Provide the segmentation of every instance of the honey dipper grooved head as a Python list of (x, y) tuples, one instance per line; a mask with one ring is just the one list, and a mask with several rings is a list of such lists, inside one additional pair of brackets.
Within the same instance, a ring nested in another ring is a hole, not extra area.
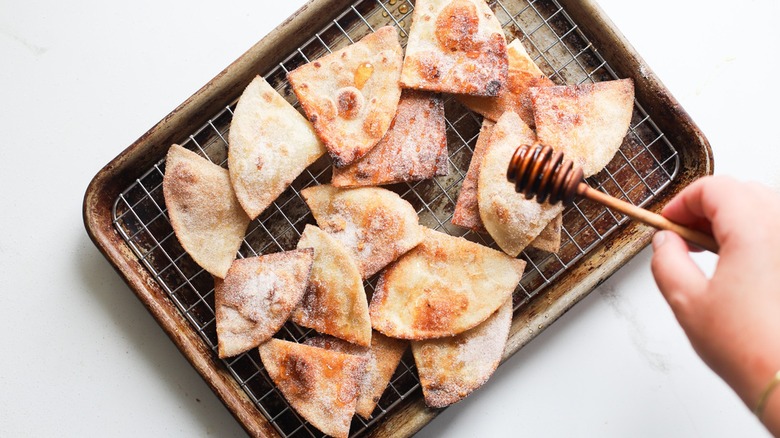
[(583, 181), (583, 172), (581, 168), (574, 166), (572, 160), (565, 160), (562, 151), (555, 152), (549, 146), (536, 143), (532, 145), (521, 145), (515, 152), (510, 161), (507, 173), (507, 179), (515, 184), (515, 190), (519, 193), (523, 193), (528, 200), (536, 196), (538, 202), (554, 204), (561, 201), (566, 205), (570, 205), (577, 194), (578, 185)]

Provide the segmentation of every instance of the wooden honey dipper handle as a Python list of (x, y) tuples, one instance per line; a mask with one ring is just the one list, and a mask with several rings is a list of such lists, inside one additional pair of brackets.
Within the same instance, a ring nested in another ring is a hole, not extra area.
[(712, 236), (673, 222), (662, 216), (594, 189), (585, 184), (581, 168), (574, 166), (572, 160), (564, 160), (562, 152), (553, 152), (552, 148), (538, 144), (532, 145), (522, 145), (517, 149), (510, 162), (506, 178), (515, 184), (516, 192), (524, 194), (527, 199), (537, 198), (538, 203), (548, 202), (552, 204), (559, 202), (570, 205), (576, 196), (582, 196), (622, 213), (638, 221), (656, 228), (675, 232), (690, 243), (714, 253), (718, 252), (719, 246)]

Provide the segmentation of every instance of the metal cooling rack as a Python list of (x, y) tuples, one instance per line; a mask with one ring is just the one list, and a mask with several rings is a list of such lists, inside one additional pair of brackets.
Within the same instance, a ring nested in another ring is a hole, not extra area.
[[(123, 191), (114, 204), (113, 216), (116, 229), (197, 332), (216, 354), (217, 344), (212, 277), (192, 261), (179, 244), (169, 223), (162, 193), (162, 183), (165, 163), (162, 159)], [(557, 84), (575, 84), (617, 79), (615, 74), (556, 0), (496, 0), (489, 3), (503, 27), (508, 40), (519, 38), (540, 68)], [(588, 180), (591, 186), (637, 205), (647, 204), (674, 179), (679, 169), (678, 153), (639, 104), (635, 104), (630, 130), (620, 150), (606, 169)], [(423, 225), (497, 248), (490, 237), (452, 225), (450, 221), (459, 190), (466, 173), (481, 126), (481, 117), (465, 109), (454, 99), (445, 99), (450, 174), (430, 180), (389, 186), (415, 207)], [(295, 107), (299, 104), (286, 79), (286, 74), (298, 66), (353, 43), (382, 25), (395, 25), (405, 47), (414, 5), (410, 0), (359, 0), (263, 76)], [(561, 249), (556, 255), (529, 249), (519, 256), (528, 262), (526, 271), (515, 293), (515, 308), (521, 306), (541, 291), (629, 218), (587, 200), (581, 200), (564, 211)], [(300, 194), (300, 189), (330, 181), (330, 163), (325, 157), (311, 166), (259, 217), (251, 223), (239, 252), (239, 258), (293, 249), (306, 224), (315, 222)], [(264, 371), (258, 354), (254, 350), (223, 361), (224, 365), (282, 437), (321, 436), (320, 432), (308, 424), (291, 409)], [(407, 397), (420, 391), (412, 356), (407, 352), (371, 418), (366, 421), (356, 416), (350, 434), (359, 436)], [(226, 167), (227, 134), (235, 105), (233, 102), (179, 143)], [(276, 337), (300, 342), (314, 333), (289, 322)], [(366, 291), (373, 292), (375, 278), (366, 282)]]

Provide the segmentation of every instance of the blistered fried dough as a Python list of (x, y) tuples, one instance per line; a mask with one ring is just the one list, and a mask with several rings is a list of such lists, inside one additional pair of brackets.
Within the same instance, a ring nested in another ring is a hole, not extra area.
[(512, 299), (510, 298), (492, 315), (480, 325), (457, 336), (423, 341), (413, 341), (411, 345), (426, 405), (433, 408), (443, 408), (461, 400), (484, 384), (496, 369), (502, 357), (505, 348), (512, 319)]
[(356, 406), (360, 384), (366, 361), (364, 357), (357, 356), (277, 339), (272, 339), (258, 347), (262, 363), (271, 379), (293, 409), (316, 428), (328, 435), (335, 437), (347, 437)]
[(372, 335), (370, 348), (361, 347), (333, 337), (322, 336), (306, 339), (305, 344), (355, 355), (364, 355), (367, 359), (366, 367), (361, 384), (360, 394), (358, 398), (356, 413), (366, 419), (370, 417), (378, 402), (389, 383), (407, 347), (407, 342), (387, 337), (375, 331)]
[(270, 254), (235, 260), (223, 281), (215, 281), (215, 310), (219, 356), (223, 358), (237, 355), (259, 345), (267, 340), (280, 329), (303, 297), (314, 259), (313, 250), (307, 249)]
[(507, 86), (503, 87), (496, 98), (462, 95), (458, 96), (458, 100), (470, 109), (493, 121), (497, 121), (502, 114), (507, 111), (512, 111), (518, 114), (523, 121), (530, 126), (534, 126), (534, 119), (529, 90), (532, 87), (543, 87), (555, 85), (539, 68), (528, 55), (520, 40), (515, 39), (507, 46), (508, 60), (508, 66)]
[(411, 205), (395, 193), (385, 189), (374, 187), (366, 187), (347, 189), (339, 189), (327, 184), (302, 189), (301, 194), (308, 205), (319, 227), (346, 246), (357, 264), (362, 278), (366, 279), (417, 245), (423, 238), (422, 228), (418, 223), (417, 213)]
[(606, 166), (620, 147), (629, 127), (632, 115), (634, 96), (634, 86), (631, 78), (587, 84), (538, 88), (531, 88), (531, 94), (534, 110), (537, 133), (540, 142), (562, 152), (577, 165), (582, 167), (586, 177), (596, 174)]
[(489, 96), (496, 96), (505, 85), (507, 76), (507, 60), (506, 41), (499, 22), (484, 0), (418, 0), (415, 5), (401, 77), (402, 87), (450, 93)]
[(457, 335), (478, 325), (486, 319), (511, 296), (521, 278), (525, 262), (489, 248), (459, 237), (455, 237), (426, 228), (424, 241), (384, 270), (379, 279), (369, 309), (373, 328), (388, 336), (401, 339), (419, 340)]
[(386, 25), (356, 43), (299, 67), (288, 74), (288, 79), (303, 109), (331, 156), (336, 167), (348, 165), (372, 149), (388, 130), (395, 114), (401, 92), (399, 81), (402, 63), (402, 51), (396, 29)]
[(228, 166), (232, 183), (239, 201), (249, 216), (254, 219), (283, 192), (302, 171), (325, 153), (325, 148), (317, 137), (310, 123), (262, 78), (258, 76), (249, 85), (240, 97), (234, 112), (229, 132)]
[[(481, 163), (488, 144), (494, 123), (485, 119), (482, 126), (467, 173), (464, 179), (460, 190), (451, 222), (456, 225), (478, 232), (486, 233), (487, 232), (480, 216), (477, 192), (477, 185), (479, 178)], [(560, 214), (547, 225), (537, 237), (532, 240), (529, 246), (549, 252), (556, 252), (560, 249), (562, 224), (562, 214)]]
[(321, 333), (328, 334), (362, 346), (369, 346), (371, 341), (371, 324), (369, 319), (367, 299), (358, 267), (348, 250), (344, 245), (314, 225), (307, 225), (296, 247), (301, 248), (314, 248), (314, 261), (308, 287), (298, 307), (292, 312), (292, 320), (299, 325), (312, 328)]
[(168, 150), (163, 181), (163, 195), (172, 227), (181, 245), (197, 264), (216, 277), (224, 278), (240, 246), (250, 220), (241, 207), (233, 191), (227, 170), (178, 145), (174, 145)]
[(480, 166), (479, 177), (477, 185), (479, 213), (486, 230), (504, 252), (511, 256), (515, 257), (539, 235), (555, 217), (561, 214), (563, 209), (562, 205), (539, 204), (535, 199), (526, 199), (524, 195), (516, 192), (514, 185), (507, 180), (507, 170), (512, 156), (519, 145), (535, 143), (535, 134), (514, 112), (506, 112), (498, 121), (494, 127)]
[(347, 166), (333, 169), (332, 185), (339, 187), (349, 187), (379, 185), (427, 179), (447, 174), (447, 143), (443, 101), (441, 95), (405, 89), (402, 93), (394, 121), (384, 138), (362, 158)]

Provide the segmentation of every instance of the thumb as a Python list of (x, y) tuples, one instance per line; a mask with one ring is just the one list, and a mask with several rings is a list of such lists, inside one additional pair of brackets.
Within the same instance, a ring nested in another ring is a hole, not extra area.
[(688, 244), (678, 235), (670, 231), (658, 231), (653, 238), (653, 248), (654, 252), (651, 262), (651, 269), (656, 282), (661, 292), (679, 319), (682, 313), (686, 312), (692, 298), (704, 292), (707, 286), (708, 281), (704, 274), (690, 257)]

